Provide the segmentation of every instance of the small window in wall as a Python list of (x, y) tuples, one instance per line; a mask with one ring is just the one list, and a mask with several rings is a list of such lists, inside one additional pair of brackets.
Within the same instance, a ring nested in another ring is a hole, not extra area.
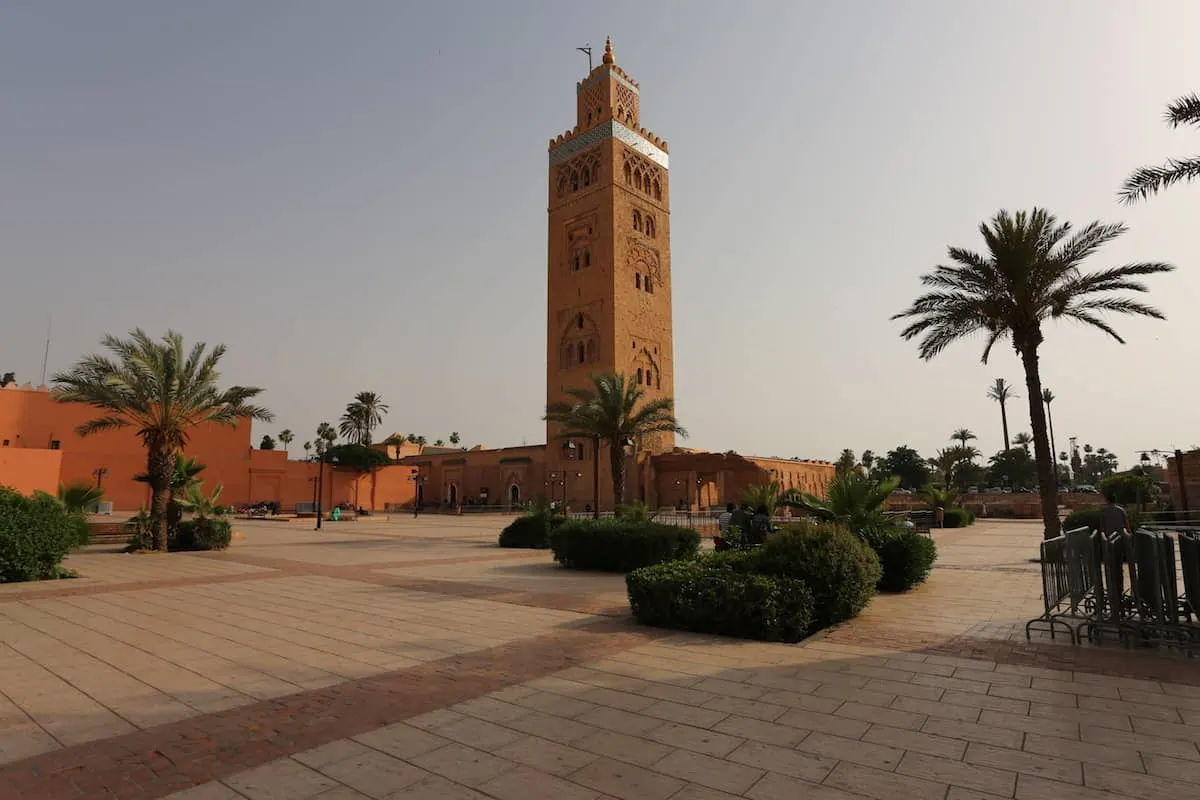
[(643, 180), (641, 172), (637, 172), (635, 176), (634, 181), (634, 185), (638, 190), (642, 190), (643, 186)]
[(5, 447), (9, 447), (10, 445), (10, 440), (8, 439), (4, 439), (1, 446)]
[(592, 118), (593, 116), (591, 111), (588, 111), (587, 121), (589, 125), (592, 123)]
[(573, 270), (577, 272), (580, 268), (580, 257), (579, 253), (575, 253), (573, 260)]
[(642, 218), (640, 212), (635, 209), (632, 213), (632, 225), (635, 230), (642, 230)]
[(582, 342), (580, 342), (577, 347), (578, 355), (578, 362), (581, 364), (585, 363), (586, 359), (585, 344)]
[(637, 375), (638, 384), (641, 385), (644, 383), (644, 374), (642, 368), (638, 368)]
[(628, 184), (632, 183), (632, 172), (630, 164), (626, 163), (624, 166), (624, 174), (625, 182)]
[(583, 267), (591, 267), (590, 249), (584, 251), (584, 259)]
[(646, 374), (646, 385), (649, 386), (653, 384), (653, 372), (651, 369), (647, 369)]
[(60, 440), (51, 440), (49, 443), (49, 450), (59, 450), (61, 446)]
[(591, 174), (589, 168), (584, 167), (582, 171), (582, 185), (586, 187), (590, 185), (591, 181)]
[(645, 291), (648, 293), (653, 293), (653, 285), (650, 276), (647, 276), (644, 285)]
[(578, 173), (573, 172), (571, 179), (571, 191), (573, 192), (579, 190), (579, 177)]
[(642, 281), (640, 273), (635, 273), (635, 287), (641, 290), (642, 286)]
[(662, 200), (661, 185), (657, 179), (653, 181), (653, 193), (656, 200)]
[(645, 232), (648, 237), (653, 238), (655, 237), (655, 225), (653, 217), (647, 216), (645, 220)]
[(583, 329), (584, 325), (584, 317), (582, 313), (577, 314), (577, 329)]

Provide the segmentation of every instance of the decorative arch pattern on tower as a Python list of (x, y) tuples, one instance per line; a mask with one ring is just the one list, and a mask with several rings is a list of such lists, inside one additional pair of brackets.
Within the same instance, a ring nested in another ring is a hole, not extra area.
[(663, 196), (662, 192), (663, 178), (659, 167), (653, 162), (627, 150), (623, 154), (623, 160), (622, 171), (626, 185), (649, 198), (661, 201)]
[(598, 362), (599, 356), (600, 330), (594, 318), (588, 311), (578, 310), (573, 313), (562, 330), (558, 349), (560, 368), (569, 369)]
[(562, 198), (586, 188), (599, 182), (601, 175), (601, 156), (599, 148), (595, 148), (580, 155), (558, 166), (555, 174), (556, 197)]
[(663, 282), (659, 252), (635, 237), (629, 237), (627, 252), (627, 269), (635, 275), (635, 287), (652, 294), (657, 288), (661, 287)]

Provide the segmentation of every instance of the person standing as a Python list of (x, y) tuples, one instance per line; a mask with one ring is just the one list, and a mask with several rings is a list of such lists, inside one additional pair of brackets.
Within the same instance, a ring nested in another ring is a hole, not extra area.
[(1116, 503), (1116, 494), (1111, 488), (1105, 490), (1104, 495), (1107, 502), (1100, 510), (1101, 532), (1107, 534), (1125, 532), (1128, 528), (1128, 519), (1125, 509)]

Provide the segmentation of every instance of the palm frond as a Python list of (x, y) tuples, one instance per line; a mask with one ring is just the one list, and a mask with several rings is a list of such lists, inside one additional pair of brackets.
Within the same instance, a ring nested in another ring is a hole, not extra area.
[(1163, 166), (1146, 166), (1136, 169), (1125, 182), (1119, 193), (1120, 200), (1127, 205), (1147, 198), (1180, 182), (1190, 183), (1200, 178), (1200, 156), (1182, 159), (1169, 159)]
[(1200, 96), (1194, 93), (1179, 98), (1171, 102), (1168, 106), (1165, 119), (1172, 128), (1187, 124), (1200, 126)]

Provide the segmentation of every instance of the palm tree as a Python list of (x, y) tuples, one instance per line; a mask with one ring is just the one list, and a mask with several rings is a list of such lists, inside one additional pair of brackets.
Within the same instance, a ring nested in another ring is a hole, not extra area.
[(863, 451), (860, 457), (860, 463), (869, 474), (875, 462), (875, 455), (872, 450), (868, 449)]
[(598, 449), (602, 442), (608, 444), (613, 485), (613, 507), (619, 507), (623, 502), (625, 478), (625, 445), (657, 433), (671, 433), (686, 436), (686, 432), (673, 414), (673, 399), (668, 397), (649, 399), (635, 381), (629, 380), (622, 373), (592, 375), (589, 385), (566, 389), (573, 401), (551, 403), (546, 406), (544, 420), (561, 426), (560, 436), (590, 437)]
[(1013, 445), (1020, 447), (1027, 452), (1029, 451), (1029, 447), (1033, 442), (1033, 437), (1028, 433), (1024, 432), (1020, 432), (1013, 437)]
[(961, 428), (954, 431), (951, 435), (951, 440), (958, 441), (963, 448), (967, 447), (969, 441), (978, 439), (976, 435), (968, 429), (965, 428)]
[(316, 432), (317, 436), (316, 447), (318, 458), (322, 457), (329, 448), (338, 439), (338, 432), (329, 422), (323, 422), (318, 425)]
[[(1162, 166), (1139, 168), (1127, 178), (1119, 194), (1122, 201), (1128, 204), (1144, 199), (1180, 181), (1190, 182), (1200, 178), (1200, 156), (1180, 159), (1170, 159)], [(1200, 127), (1200, 98), (1195, 93), (1177, 99), (1168, 105), (1166, 120), (1173, 129), (1186, 124)]]
[(998, 402), (1001, 410), (1003, 438), (1004, 443), (1003, 450), (1008, 450), (1010, 446), (1006, 412), (1006, 402), (1019, 397), (1011, 385), (1003, 378), (996, 378), (994, 383), (987, 391), (987, 397)]
[(88, 355), (69, 371), (54, 375), (56, 398), (63, 402), (85, 403), (96, 407), (100, 415), (77, 427), (80, 436), (126, 427), (135, 427), (147, 451), (147, 471), (152, 494), (150, 513), (153, 524), (153, 547), (158, 550), (167, 549), (167, 512), (171, 474), (176, 455), (187, 445), (192, 428), (208, 423), (235, 426), (240, 420), (272, 421), (271, 411), (249, 402), (263, 390), (252, 387), (233, 386), (223, 390), (218, 388), (219, 373), (217, 367), (226, 350), (223, 344), (209, 348), (201, 341), (185, 352), (182, 337), (171, 330), (160, 340), (155, 340), (138, 328), (125, 340), (108, 334), (100, 341), (111, 355)]
[(202, 483), (198, 482), (196, 484), (189, 486), (184, 495), (176, 500), (183, 509), (191, 511), (200, 518), (225, 516), (226, 508), (218, 503), (223, 490), (223, 484), (218, 483), (211, 494), (207, 495), (203, 492)]
[(85, 513), (103, 499), (103, 489), (88, 482), (77, 482), (69, 484), (59, 482), (58, 498), (68, 512)]
[(444, 440), (440, 439), (436, 439), (434, 443), (434, 446), (439, 447), (443, 447), (444, 445)]
[(1115, 291), (1144, 292), (1148, 289), (1137, 277), (1172, 271), (1172, 265), (1156, 262), (1134, 263), (1086, 273), (1080, 267), (1088, 256), (1126, 231), (1125, 225), (1094, 222), (1074, 233), (1070, 223), (1058, 223), (1054, 215), (1038, 207), (1029, 212), (1001, 212), (979, 227), (988, 251), (986, 256), (952, 246), (948, 256), (955, 266), (940, 266), (922, 277), (923, 284), (932, 289), (895, 317), (912, 320), (901, 334), (905, 340), (920, 338), (920, 357), (929, 360), (955, 341), (983, 332), (987, 338), (982, 357), (985, 364), (994, 344), (1008, 336), (1024, 367), (1046, 537), (1056, 536), (1059, 530), (1055, 478), (1042, 399), (1038, 351), (1044, 339), (1043, 322), (1071, 319), (1097, 328), (1123, 343), (1124, 339), (1099, 315), (1106, 312), (1164, 318), (1159, 310), (1128, 297), (1112, 296)]
[(302, 447), (305, 452), (305, 461), (309, 460), (312, 447), (311, 441), (305, 441), (302, 446)]
[(776, 481), (771, 483), (747, 486), (741, 496), (741, 501), (754, 509), (765, 507), (769, 516), (773, 516), (781, 498), (781, 484)]
[(427, 438), (423, 435), (417, 435), (412, 441), (419, 446), (423, 448), (427, 442)]
[(389, 406), (383, 402), (383, 398), (374, 392), (362, 391), (355, 395), (354, 401), (347, 405), (339, 427), (341, 434), (354, 443), (369, 446), (372, 442), (372, 432), (382, 422), (383, 416), (389, 411)]
[[(184, 496), (192, 487), (201, 484), (200, 473), (206, 469), (206, 465), (194, 457), (188, 457), (181, 453), (176, 452), (170, 478), (167, 507), (167, 520), (168, 542), (175, 533), (182, 518), (182, 507), (179, 502), (179, 498)], [(134, 481), (150, 484), (150, 473), (138, 473), (133, 476)]]
[(449, 441), (452, 446), (457, 446), (461, 440), (459, 433), (460, 432), (454, 431), (449, 435)]
[(838, 459), (835, 463), (835, 468), (838, 473), (843, 473), (853, 471), (858, 462), (852, 450), (846, 447), (841, 453)]
[(0, 389), (16, 382), (15, 373), (10, 371), (11, 372), (4, 372), (0, 377)]
[(1046, 411), (1051, 454), (1057, 453), (1051, 410), (1051, 403), (1055, 400), (1055, 396), (1050, 389), (1046, 388), (1042, 390), (1042, 401)]
[(280, 431), (277, 437), (280, 443), (282, 443), (285, 453), (287, 453), (288, 446), (294, 439), (294, 433), (289, 429), (285, 429)]
[(877, 527), (888, 524), (883, 507), (889, 496), (899, 485), (900, 479), (896, 477), (876, 480), (856, 471), (835, 475), (826, 488), (826, 497), (822, 498), (794, 489), (788, 490), (780, 501), (785, 504), (800, 507), (822, 520), (840, 522), (857, 535), (862, 535)]

